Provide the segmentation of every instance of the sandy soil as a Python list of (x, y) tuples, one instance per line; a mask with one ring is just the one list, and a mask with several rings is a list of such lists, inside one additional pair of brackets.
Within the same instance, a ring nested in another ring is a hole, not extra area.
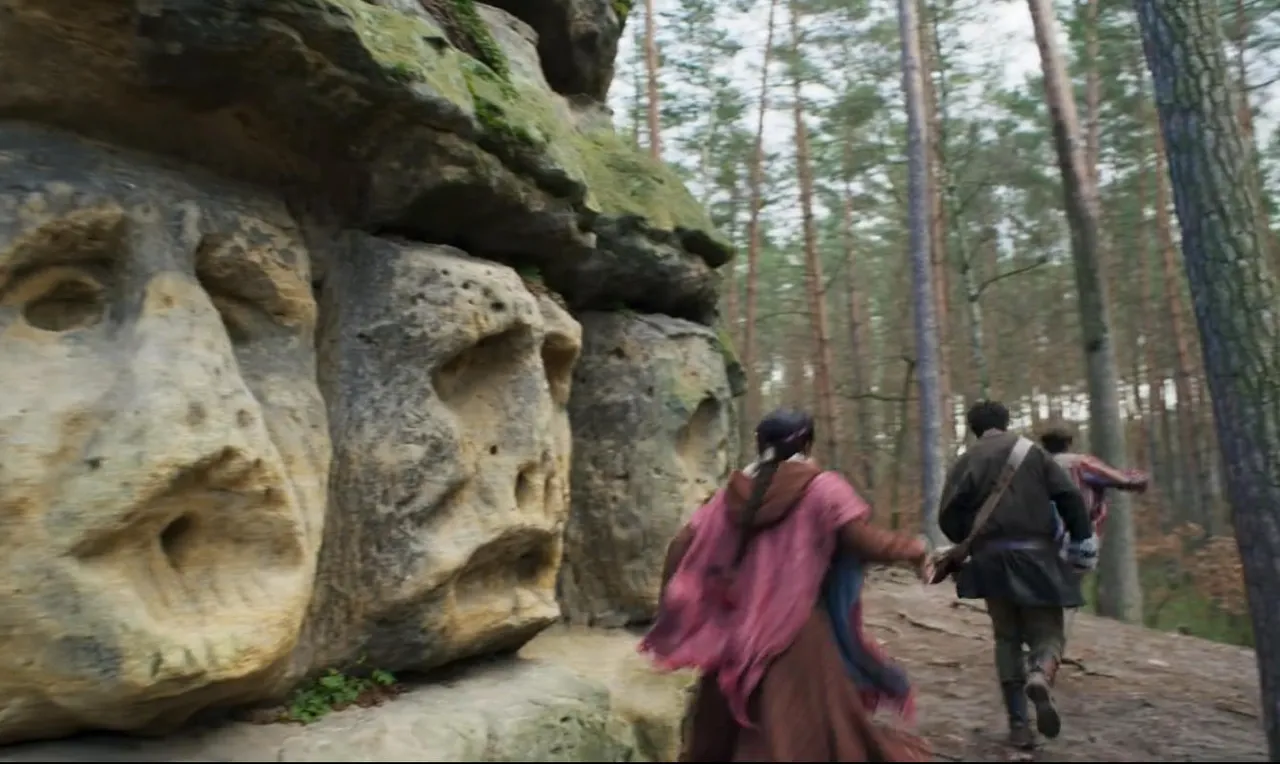
[(981, 603), (957, 601), (949, 584), (926, 589), (902, 574), (883, 572), (873, 577), (866, 598), (868, 628), (910, 672), (919, 694), (921, 731), (931, 740), (941, 761), (995, 761), (1018, 760), (1063, 761), (1268, 761), (1260, 725), (1255, 656), (1250, 650), (1130, 626), (1081, 614), (1076, 620), (1067, 650), (1071, 662), (1060, 671), (1056, 696), (1065, 726), (1061, 736), (1033, 755), (1013, 753), (1002, 744), (1006, 727), (994, 670), (989, 623)]

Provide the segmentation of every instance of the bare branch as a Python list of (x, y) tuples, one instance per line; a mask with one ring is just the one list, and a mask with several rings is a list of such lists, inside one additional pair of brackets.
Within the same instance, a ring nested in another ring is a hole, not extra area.
[(1028, 272), (1048, 263), (1050, 259), (1046, 256), (1042, 256), (1028, 265), (1014, 268), (994, 276), (980, 283), (976, 288), (970, 298), (971, 300), (975, 300), (980, 297), (985, 290), (996, 283), (1007, 278)]

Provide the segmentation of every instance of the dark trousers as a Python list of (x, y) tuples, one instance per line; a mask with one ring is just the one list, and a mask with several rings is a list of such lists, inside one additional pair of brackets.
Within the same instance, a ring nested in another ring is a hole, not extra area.
[[(994, 649), (997, 672), (1002, 685), (1025, 683), (1028, 662), (1031, 669), (1045, 672), (1051, 682), (1060, 661), (1065, 642), (1064, 623), (1064, 609), (1060, 607), (1024, 607), (1007, 600), (986, 599), (987, 610), (992, 622), (995, 645)], [(1029, 661), (1024, 662), (1023, 645), (1029, 649)]]

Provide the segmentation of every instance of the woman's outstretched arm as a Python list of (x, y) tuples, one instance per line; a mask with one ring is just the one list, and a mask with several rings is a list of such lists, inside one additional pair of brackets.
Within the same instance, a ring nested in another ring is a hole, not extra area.
[(842, 549), (855, 555), (867, 562), (884, 563), (899, 562), (917, 564), (923, 561), (928, 553), (927, 545), (917, 537), (871, 526), (868, 517), (845, 524), (839, 531), (839, 542)]
[(929, 555), (927, 545), (920, 539), (913, 536), (878, 528), (870, 524), (870, 507), (839, 473), (828, 472), (819, 477), (822, 482), (814, 487), (821, 492), (820, 499), (832, 527), (836, 528), (837, 542), (841, 549), (857, 556), (866, 562), (885, 563), (899, 562), (919, 564)]

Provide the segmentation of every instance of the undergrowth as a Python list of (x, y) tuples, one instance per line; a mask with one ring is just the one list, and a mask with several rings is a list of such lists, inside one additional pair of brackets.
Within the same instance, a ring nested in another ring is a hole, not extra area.
[(330, 668), (327, 672), (296, 689), (288, 702), (287, 709), (288, 720), (305, 724), (315, 722), (328, 714), (354, 705), (363, 706), (377, 705), (396, 692), (398, 687), (396, 677), (389, 671), (376, 669), (366, 672), (345, 672)]

